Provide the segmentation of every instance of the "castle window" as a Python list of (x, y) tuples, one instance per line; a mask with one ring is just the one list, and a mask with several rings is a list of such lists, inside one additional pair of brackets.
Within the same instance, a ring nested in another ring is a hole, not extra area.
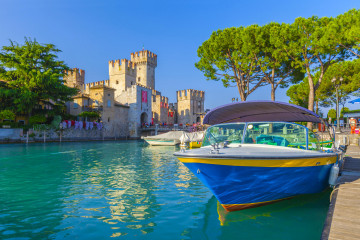
[(138, 82), (140, 82), (141, 78), (139, 76), (138, 78)]
[(116, 81), (116, 84), (119, 84), (119, 81)]
[(108, 100), (107, 103), (107, 107), (111, 107), (111, 100)]
[(110, 96), (110, 94), (107, 95)]
[(141, 68), (138, 69), (141, 70)]
[(110, 116), (108, 119), (108, 122), (110, 122)]
[(157, 96), (153, 95), (153, 102), (156, 102), (156, 97)]
[(80, 106), (79, 105), (77, 102), (77, 99), (75, 99), (74, 102), (73, 108), (76, 109)]

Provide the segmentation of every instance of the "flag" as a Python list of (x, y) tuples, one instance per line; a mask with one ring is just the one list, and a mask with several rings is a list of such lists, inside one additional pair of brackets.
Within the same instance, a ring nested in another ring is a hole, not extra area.
[(147, 103), (147, 91), (143, 91), (142, 89), (142, 102)]

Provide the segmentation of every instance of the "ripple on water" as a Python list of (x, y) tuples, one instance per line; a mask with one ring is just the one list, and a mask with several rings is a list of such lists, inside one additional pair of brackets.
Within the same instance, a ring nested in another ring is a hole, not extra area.
[(0, 239), (111, 239), (115, 237), (127, 239), (230, 239), (236, 237), (247, 239), (318, 239), (328, 206), (328, 193), (324, 193), (307, 198), (280, 203), (250, 211), (245, 211), (240, 214), (225, 214), (221, 212), (216, 200), (209, 191), (189, 170), (171, 154), (177, 149), (173, 147), (147, 147), (140, 141), (115, 142), (52, 143), (42, 144), (0, 146), (0, 201), (2, 205), (0, 215)]

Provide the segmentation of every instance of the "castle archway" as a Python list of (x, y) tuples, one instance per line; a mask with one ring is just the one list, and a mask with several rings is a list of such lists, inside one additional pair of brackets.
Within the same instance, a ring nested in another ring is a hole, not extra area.
[(196, 123), (197, 123), (201, 122), (201, 118), (199, 117), (196, 118)]
[(147, 113), (143, 112), (140, 117), (141, 125), (142, 127), (144, 123), (148, 123), (149, 124), (148, 120), (148, 116)]

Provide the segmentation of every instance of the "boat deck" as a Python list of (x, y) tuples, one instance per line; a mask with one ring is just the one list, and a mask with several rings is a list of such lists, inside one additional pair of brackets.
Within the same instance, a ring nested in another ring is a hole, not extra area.
[(338, 180), (339, 185), (333, 192), (328, 214), (323, 231), (322, 237), (321, 239), (339, 240), (343, 239), (345, 240), (360, 239), (360, 217), (359, 219), (360, 211), (360, 148), (357, 146), (349, 146), (343, 170), (342, 175)]
[(327, 157), (336, 154), (326, 154), (318, 151), (304, 150), (295, 148), (275, 146), (268, 145), (262, 144), (240, 144), (227, 148), (220, 148), (218, 154), (211, 154), (210, 152), (211, 146), (206, 147), (183, 152), (176, 152), (174, 155), (178, 157), (186, 157), (219, 158), (254, 159), (283, 159), (312, 158)]

